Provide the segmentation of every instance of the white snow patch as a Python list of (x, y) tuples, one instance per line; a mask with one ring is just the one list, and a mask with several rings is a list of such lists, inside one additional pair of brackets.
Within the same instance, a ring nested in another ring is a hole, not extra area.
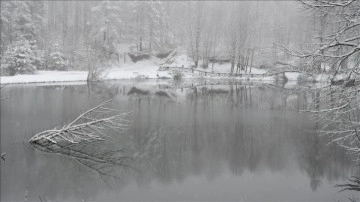
[[(172, 78), (171, 71), (158, 71), (159, 65), (162, 61), (156, 58), (152, 58), (151, 60), (146, 60), (135, 63), (124, 63), (110, 68), (105, 71), (105, 76), (104, 80), (133, 79), (149, 79), (168, 78)], [(2, 84), (29, 83), (40, 83), (63, 82), (86, 82), (88, 71), (36, 71), (35, 74), (27, 75), (3, 76), (1, 77), (0, 82)], [(242, 77), (203, 76), (196, 72), (192, 73), (184, 73), (183, 78), (192, 79), (199, 78), (222, 79), (229, 79), (266, 82), (275, 80), (273, 76), (265, 77), (251, 77), (246, 75)], [(222, 64), (209, 64), (208, 69), (196, 68), (199, 70), (208, 72), (223, 73), (229, 73), (231, 68), (230, 63), (226, 63)], [(185, 54), (178, 57), (175, 61), (175, 66), (184, 65), (185, 69), (189, 63)], [(287, 72), (286, 76), (289, 80), (289, 85), (295, 85), (295, 83), (300, 74), (298, 73), (293, 73)], [(315, 76), (315, 79), (320, 82), (328, 81), (330, 75), (322, 74)], [(267, 72), (267, 70), (253, 67), (251, 73), (254, 74), (263, 74)], [(340, 74), (335, 78), (338, 79), (345, 76)], [(247, 74), (243, 71), (241, 71), (242, 74)]]
[(290, 81), (297, 81), (297, 80), (300, 75), (300, 73), (294, 72), (286, 72), (285, 75), (288, 79)]
[(34, 73), (36, 74), (23, 75), (7, 76), (1, 76), (0, 83), (2, 84), (23, 83), (38, 83), (55, 82), (59, 82), (80, 81), (86, 81), (87, 77), (87, 71), (38, 71)]

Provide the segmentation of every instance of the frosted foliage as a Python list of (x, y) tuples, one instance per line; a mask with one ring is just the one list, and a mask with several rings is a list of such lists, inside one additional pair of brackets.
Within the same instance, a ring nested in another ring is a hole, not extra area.
[(52, 70), (65, 70), (66, 68), (66, 60), (64, 55), (60, 50), (58, 44), (55, 44), (53, 50), (50, 54), (49, 57), (48, 68)]
[(1, 63), (2, 72), (5, 74), (13, 75), (27, 73), (31, 73), (36, 70), (36, 66), (41, 60), (41, 52), (38, 51), (37, 47), (33, 41), (31, 42), (23, 38), (8, 46), (8, 47), (2, 58)]

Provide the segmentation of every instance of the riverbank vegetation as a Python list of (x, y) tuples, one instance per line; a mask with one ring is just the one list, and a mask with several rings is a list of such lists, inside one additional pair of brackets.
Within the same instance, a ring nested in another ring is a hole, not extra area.
[(333, 141), (344, 147), (350, 152), (355, 153), (359, 156), (360, 152), (359, 141), (360, 143), (360, 136), (359, 132), (360, 128), (360, 96), (359, 98), (360, 87), (358, 78), (360, 71), (360, 19), (359, 14), (360, 10), (360, 6), (359, 2), (352, 0), (347, 1), (324, 1), (320, 2), (300, 1), (313, 15), (318, 16), (320, 21), (319, 28), (320, 34), (318, 48), (305, 52), (293, 54), (301, 58), (313, 60), (314, 67), (318, 71), (322, 71), (322, 64), (326, 63), (330, 64), (334, 72), (332, 76), (335, 76), (340, 72), (348, 67), (352, 57), (355, 65), (347, 74), (345, 79), (340, 80), (336, 80), (332, 77), (330, 85), (314, 96), (313, 103), (313, 107), (309, 110), (317, 115), (318, 120), (324, 127), (321, 132), (333, 137)]

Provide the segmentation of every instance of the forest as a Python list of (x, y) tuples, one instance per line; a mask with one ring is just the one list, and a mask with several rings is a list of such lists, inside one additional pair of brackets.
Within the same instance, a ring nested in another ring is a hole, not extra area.
[(173, 49), (183, 48), (196, 68), (206, 68), (212, 63), (229, 62), (231, 74), (242, 70), (251, 71), (251, 67), (271, 68), (277, 63), (297, 66), (312, 72), (322, 72), (358, 68), (359, 64), (359, 2), (354, 0), (342, 1), (301, 1), (228, 1), (224, 2), (210, 1), (175, 1), (171, 2), (159, 1), (1, 1), (1, 75), (10, 75), (31, 73), (37, 70), (70, 70), (89, 69), (113, 65), (122, 66), (129, 54), (133, 61), (154, 57), (165, 58)]

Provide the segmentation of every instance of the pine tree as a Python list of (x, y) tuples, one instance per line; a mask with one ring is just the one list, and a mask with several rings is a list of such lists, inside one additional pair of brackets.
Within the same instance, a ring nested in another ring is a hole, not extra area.
[(64, 55), (60, 49), (59, 45), (58, 44), (54, 44), (53, 49), (48, 58), (48, 66), (47, 64), (48, 69), (55, 70), (66, 70), (66, 67), (67, 63), (66, 59)]
[(36, 65), (41, 65), (42, 58), (42, 52), (38, 49), (35, 41), (30, 41), (23, 36), (19, 36), (17, 40), (8, 46), (2, 58), (1, 63), (2, 74), (8, 75), (12, 75), (28, 73), (33, 73), (36, 69)]
[(1, 53), (3, 53), (6, 48), (6, 46), (13, 42), (13, 40), (18, 38), (19, 36), (24, 37), (28, 40), (42, 41), (42, 36), (44, 32), (44, 22), (46, 11), (46, 7), (44, 1), (2, 1), (1, 4)]

